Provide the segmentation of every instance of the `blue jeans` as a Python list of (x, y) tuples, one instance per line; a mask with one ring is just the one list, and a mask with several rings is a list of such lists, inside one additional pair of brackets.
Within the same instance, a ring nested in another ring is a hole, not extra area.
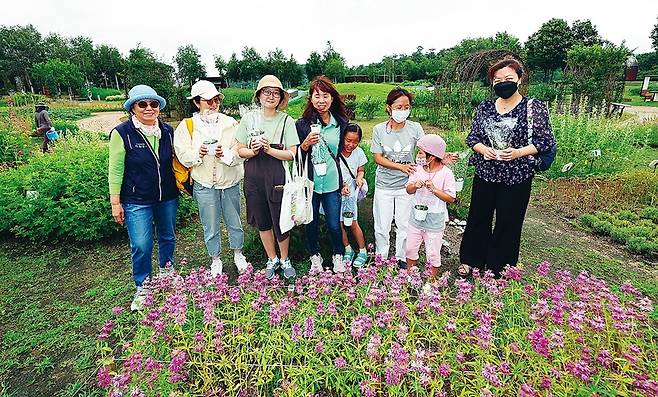
[(322, 194), (314, 192), (312, 200), (313, 208), (313, 221), (306, 226), (307, 247), (310, 255), (312, 256), (319, 253), (318, 239), (319, 219), (320, 215), (319, 210), (321, 203), (323, 208), (332, 246), (333, 254), (344, 254), (344, 247), (342, 243), (342, 231), (340, 223), (341, 209), (342, 200), (339, 190)]
[(244, 234), (240, 218), (240, 188), (238, 184), (229, 188), (223, 189), (207, 188), (196, 182), (194, 182), (193, 195), (198, 205), (200, 218), (204, 231), (204, 238), (209, 257), (219, 256), (221, 249), (221, 225), (220, 221), (222, 217), (228, 230), (230, 249), (243, 249)]
[(133, 278), (137, 286), (141, 286), (145, 279), (151, 275), (152, 269), (151, 259), (153, 248), (153, 224), (154, 222), (158, 240), (159, 265), (162, 269), (168, 261), (174, 265), (175, 235), (176, 212), (178, 207), (178, 198), (153, 204), (138, 204), (124, 203), (125, 223), (127, 227), (131, 249), (132, 268)]

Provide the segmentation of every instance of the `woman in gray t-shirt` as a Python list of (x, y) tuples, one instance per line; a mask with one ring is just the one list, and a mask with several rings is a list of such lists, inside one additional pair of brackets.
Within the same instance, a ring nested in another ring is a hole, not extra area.
[(379, 124), (374, 127), (371, 148), (377, 166), (373, 210), (376, 248), (376, 253), (386, 259), (389, 254), (389, 246), (391, 223), (395, 218), (396, 228), (396, 239), (395, 256), (404, 267), (406, 236), (406, 227), (409, 219), (411, 208), (411, 196), (407, 194), (405, 187), (409, 177), (415, 170), (415, 164), (414, 155), (417, 142), (424, 134), (422, 126), (418, 123), (407, 119), (409, 115), (413, 97), (407, 90), (398, 87), (389, 92), (386, 103), (386, 108), (390, 120)]

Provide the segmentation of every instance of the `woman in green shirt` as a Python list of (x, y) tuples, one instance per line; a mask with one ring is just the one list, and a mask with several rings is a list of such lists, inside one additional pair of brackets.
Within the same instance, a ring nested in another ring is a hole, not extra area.
[(341, 194), (343, 183), (338, 157), (342, 150), (345, 132), (348, 122), (345, 106), (332, 82), (326, 76), (319, 76), (310, 83), (308, 101), (302, 117), (297, 121), (296, 125), (302, 151), (302, 161), (307, 161), (313, 172), (309, 177), (314, 181), (313, 208), (313, 221), (306, 226), (306, 235), (311, 264), (311, 271), (323, 271), (323, 260), (319, 252), (318, 239), (319, 213), (320, 204), (323, 207), (332, 245), (332, 262), (334, 272), (344, 272), (346, 268), (342, 260), (345, 248), (342, 243), (342, 230), (340, 224)]
[[(271, 279), (278, 268), (282, 268), (285, 278), (295, 277), (296, 273), (288, 256), (289, 240), (289, 232), (281, 233), (279, 222), (285, 177), (283, 162), (293, 159), (299, 141), (294, 126), (295, 120), (282, 111), (287, 105), (289, 97), (278, 78), (272, 75), (267, 75), (260, 80), (253, 101), (261, 107), (257, 111), (248, 113), (241, 119), (236, 136), (239, 156), (245, 159), (244, 168), (244, 188), (247, 210), (247, 222), (258, 229), (263, 246), (268, 256), (266, 267), (266, 277)], [(275, 237), (278, 242), (280, 253), (280, 258), (276, 256)]]

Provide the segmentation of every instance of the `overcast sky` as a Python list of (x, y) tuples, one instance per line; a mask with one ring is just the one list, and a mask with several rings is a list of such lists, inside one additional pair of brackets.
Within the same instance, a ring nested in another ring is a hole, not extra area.
[(658, 20), (658, 0), (613, 1), (607, 0), (504, 1), (460, 0), (451, 2), (408, 0), (294, 0), (265, 1), (261, 0), (173, 1), (114, 0), (110, 1), (56, 0), (4, 1), (0, 13), (0, 25), (33, 24), (43, 35), (53, 31), (66, 36), (86, 35), (96, 43), (112, 44), (125, 54), (139, 42), (170, 63), (179, 46), (191, 43), (198, 48), (210, 72), (214, 72), (213, 55), (220, 54), (226, 59), (246, 45), (255, 47), (263, 56), (270, 50), (279, 47), (288, 55), (292, 54), (303, 64), (312, 50), (322, 51), (328, 39), (345, 58), (349, 66), (380, 61), (384, 55), (413, 52), (417, 46), (439, 49), (451, 47), (466, 37), (490, 36), (499, 31), (507, 31), (524, 41), (544, 22), (553, 17), (563, 18), (570, 23), (578, 19), (590, 19), (604, 38), (618, 44), (625, 40), (628, 47), (640, 53), (652, 50), (649, 35)]

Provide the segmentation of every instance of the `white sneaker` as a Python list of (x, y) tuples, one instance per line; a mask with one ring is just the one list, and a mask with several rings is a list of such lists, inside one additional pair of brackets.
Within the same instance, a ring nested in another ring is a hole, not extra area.
[(346, 269), (345, 265), (342, 260), (342, 255), (338, 254), (332, 256), (333, 270), (336, 273), (342, 273), (346, 271)]
[(222, 260), (218, 257), (214, 258), (213, 258), (211, 266), (211, 274), (213, 277), (218, 275), (222, 273), (223, 267)]
[(133, 300), (130, 307), (131, 311), (140, 311), (144, 309), (144, 303), (148, 291), (143, 287), (137, 287), (137, 291), (136, 292)]
[(323, 267), (323, 259), (319, 253), (318, 254), (311, 256), (310, 259), (311, 264), (310, 271), (311, 273), (316, 272), (321, 272), (324, 270)]
[(234, 256), (234, 260), (238, 273), (241, 274), (245, 272), (248, 266), (247, 260), (245, 256), (240, 252), (241, 253), (235, 253)]
[(161, 276), (167, 276), (172, 274), (174, 270), (173, 267), (169, 266), (171, 267), (158, 267), (158, 275)]

